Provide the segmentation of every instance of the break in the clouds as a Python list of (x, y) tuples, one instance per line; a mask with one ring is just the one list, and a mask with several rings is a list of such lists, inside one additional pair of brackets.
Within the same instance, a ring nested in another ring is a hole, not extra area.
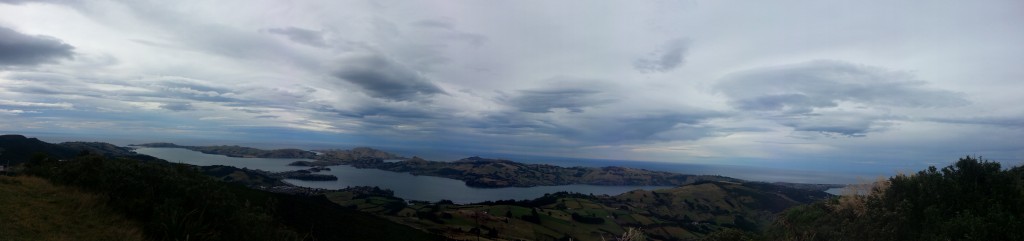
[(714, 163), (837, 170), (866, 169), (889, 171), (900, 168), (913, 169), (972, 153), (1011, 163), (1024, 159), (1024, 105), (1024, 67), (1022, 4), (1018, 1), (988, 1), (983, 3), (862, 1), (839, 4), (832, 2), (675, 1), (594, 3), (585, 1), (456, 1), (436, 3), (396, 1), (214, 1), (177, 2), (113, 1), (0, 1), (0, 131), (18, 133), (54, 132), (101, 136), (160, 139), (207, 139), (225, 144), (274, 140), (280, 147), (314, 140), (320, 145), (425, 148), (471, 154), (504, 153), (589, 158)]
[(54, 37), (42, 35), (27, 35), (6, 27), (0, 26), (0, 67), (5, 66), (15, 66), (34, 65), (52, 62), (63, 59), (70, 59), (73, 55), (73, 47)]

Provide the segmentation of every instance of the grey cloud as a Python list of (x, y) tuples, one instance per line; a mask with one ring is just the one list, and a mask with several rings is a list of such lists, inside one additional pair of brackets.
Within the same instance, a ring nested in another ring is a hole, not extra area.
[(454, 24), (449, 21), (433, 20), (421, 20), (413, 23), (412, 24), (412, 25), (417, 27), (432, 28), (438, 28), (451, 30), (454, 29)]
[(239, 101), (235, 98), (232, 98), (233, 90), (225, 88), (216, 87), (188, 80), (178, 79), (170, 79), (161, 81), (154, 86), (156, 90), (159, 90), (157, 94), (146, 93), (134, 94), (128, 94), (133, 95), (156, 97), (166, 97), (178, 99), (184, 99), (200, 101), (221, 102), (228, 102)]
[[(716, 135), (710, 129), (698, 126), (703, 122), (709, 119), (721, 117), (721, 113), (701, 110), (655, 113), (624, 113), (617, 115), (594, 118), (581, 117), (568, 120), (555, 120), (542, 118), (533, 113), (505, 113), (489, 116), (476, 122), (469, 123), (470, 126), (484, 133), (495, 134), (520, 135), (526, 134), (541, 135), (553, 135), (563, 140), (583, 145), (598, 144), (609, 144), (640, 143), (657, 141), (686, 139), (691, 140)], [(659, 136), (671, 131), (675, 131), (682, 134), (668, 136)]]
[(395, 101), (406, 101), (432, 95), (445, 93), (442, 89), (417, 72), (382, 56), (374, 55), (347, 59), (341, 62), (341, 67), (334, 72), (334, 76), (350, 83), (357, 85), (367, 94), (373, 97)]
[(340, 109), (326, 105), (311, 108), (320, 113), (327, 114), (331, 116), (340, 116), (359, 123), (364, 131), (371, 132), (376, 130), (389, 129), (401, 125), (416, 126), (422, 128), (437, 128), (438, 120), (446, 120), (445, 122), (447, 127), (457, 126), (462, 124), (450, 115), (452, 110), (443, 110), (433, 106), (423, 104), (419, 102), (402, 102), (384, 101), (380, 103), (365, 103), (353, 109)]
[(406, 119), (412, 120), (421, 119), (432, 119), (442, 117), (437, 113), (422, 106), (402, 106), (400, 107), (384, 105), (380, 105), (378, 106), (363, 106), (352, 113), (356, 116), (365, 118), (368, 117), (384, 117)]
[(64, 3), (74, 1), (72, 0), (0, 0), (0, 3), (7, 4), (17, 5), (27, 3), (37, 2), (40, 3)]
[(889, 70), (877, 67), (865, 66), (838, 61), (811, 61), (797, 64), (752, 69), (731, 74), (721, 79), (714, 88), (728, 97), (732, 106), (740, 110), (770, 113), (775, 116), (769, 118), (796, 131), (806, 131), (854, 137), (864, 136), (867, 132), (879, 131), (883, 121), (893, 118), (865, 112), (858, 113), (838, 108), (844, 102), (872, 110), (894, 107), (915, 108), (933, 108), (961, 106), (970, 103), (959, 93), (925, 87), (925, 82), (917, 80), (909, 73)]
[(21, 66), (34, 65), (52, 62), (62, 59), (69, 59), (73, 57), (73, 46), (69, 45), (58, 39), (49, 36), (37, 35), (33, 36), (20, 33), (12, 29), (0, 26), (0, 66)]
[(241, 111), (246, 113), (255, 114), (262, 114), (267, 113), (270, 111), (251, 109), (241, 108), (237, 108), (232, 110)]
[(290, 40), (298, 43), (316, 47), (327, 47), (323, 35), (320, 31), (316, 31), (302, 28), (294, 27), (287, 27), (285, 28), (276, 28), (266, 29), (269, 33), (281, 35), (286, 37)]
[(780, 120), (780, 124), (793, 128), (794, 131), (815, 132), (827, 135), (838, 135), (850, 137), (865, 137), (867, 133), (881, 129), (884, 124), (880, 121), (885, 118), (873, 117), (845, 118), (823, 117), (809, 117), (807, 118), (792, 118)]
[(457, 41), (462, 41), (473, 45), (478, 46), (487, 41), (487, 37), (479, 34), (461, 31), (457, 29), (454, 22), (447, 20), (421, 20), (412, 23), (411, 26), (422, 28), (426, 30), (434, 30), (439, 33), (441, 33), (441, 37)]
[[(318, 61), (309, 56), (296, 53), (288, 46), (273, 40), (262, 33), (246, 28), (239, 28), (214, 21), (208, 21), (195, 18), (195, 13), (185, 9), (151, 4), (144, 1), (122, 1), (117, 3), (138, 17), (132, 21), (139, 20), (136, 24), (142, 26), (149, 25), (151, 29), (161, 33), (140, 39), (133, 40), (134, 42), (155, 47), (184, 51), (189, 51), (238, 59), (283, 62), (300, 66), (318, 66)], [(119, 18), (110, 16), (103, 8), (94, 8), (87, 4), (74, 4), (75, 9), (94, 18), (102, 23), (114, 25), (121, 24)]]
[(924, 82), (916, 80), (908, 73), (888, 70), (876, 67), (864, 66), (838, 61), (812, 61), (797, 64), (754, 69), (731, 74), (722, 79), (715, 88), (730, 98), (734, 107), (743, 110), (766, 111), (788, 111), (808, 113), (815, 109), (835, 107), (842, 101), (878, 106), (911, 107), (919, 108), (960, 106), (969, 102), (959, 93), (925, 87)]
[(1008, 128), (1024, 128), (1024, 117), (1009, 117), (1003, 116), (999, 117), (993, 116), (985, 116), (983, 117), (944, 118), (929, 118), (925, 120), (942, 123), (958, 124), (981, 125), (987, 125)]
[(637, 59), (633, 63), (634, 68), (642, 72), (667, 72), (677, 68), (683, 64), (685, 60), (685, 56), (689, 49), (690, 41), (685, 39), (674, 39), (669, 41), (657, 50), (642, 58)]
[(173, 111), (185, 111), (194, 110), (194, 107), (189, 103), (181, 102), (177, 102), (179, 103), (167, 103), (160, 106), (160, 108)]
[(551, 112), (556, 109), (562, 108), (574, 112), (583, 112), (584, 108), (613, 102), (613, 100), (601, 95), (603, 91), (581, 88), (562, 88), (558, 89), (532, 90), (520, 91), (518, 95), (505, 102), (523, 112), (540, 113)]
[[(692, 125), (717, 116), (717, 114), (709, 112), (697, 112), (693, 113), (671, 113), (637, 114), (625, 115), (621, 117), (610, 117), (597, 120), (593, 120), (588, 123), (583, 123), (578, 126), (566, 126), (559, 134), (567, 137), (580, 139), (588, 142), (607, 143), (619, 143), (623, 142), (638, 141), (642, 142), (656, 140), (655, 135), (671, 130), (678, 127), (682, 124)], [(701, 137), (689, 137), (693, 139), (698, 139)]]

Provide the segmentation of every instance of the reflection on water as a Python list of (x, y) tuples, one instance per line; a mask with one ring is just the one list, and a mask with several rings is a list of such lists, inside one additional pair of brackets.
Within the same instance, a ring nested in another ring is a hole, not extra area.
[[(308, 181), (289, 179), (284, 181), (299, 186), (316, 188), (339, 189), (351, 186), (376, 186), (393, 190), (396, 196), (410, 200), (436, 201), (446, 199), (459, 203), (467, 203), (484, 201), (513, 199), (517, 200), (537, 198), (546, 193), (567, 191), (598, 195), (605, 194), (614, 195), (638, 189), (647, 189), (668, 188), (661, 186), (606, 186), (584, 185), (545, 186), (522, 188), (474, 188), (466, 186), (463, 181), (429, 176), (418, 176), (409, 174), (372, 169), (359, 169), (349, 166), (330, 166), (331, 170), (319, 173), (336, 175), (339, 179), (335, 181)], [(304, 169), (309, 167), (288, 166), (286, 164), (303, 159), (247, 158), (239, 158), (207, 154), (179, 148), (138, 148), (137, 153), (153, 156), (170, 161), (198, 165), (224, 165), (271, 171), (283, 171)]]

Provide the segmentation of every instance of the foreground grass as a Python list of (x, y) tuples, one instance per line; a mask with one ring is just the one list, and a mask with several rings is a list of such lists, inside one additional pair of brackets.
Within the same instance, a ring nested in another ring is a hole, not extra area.
[(145, 240), (139, 224), (130, 221), (105, 206), (104, 198), (94, 194), (87, 193), (68, 187), (56, 186), (41, 178), (22, 176), (14, 177), (0, 176), (0, 240), (18, 241), (23, 240), (57, 241), (64, 240)]

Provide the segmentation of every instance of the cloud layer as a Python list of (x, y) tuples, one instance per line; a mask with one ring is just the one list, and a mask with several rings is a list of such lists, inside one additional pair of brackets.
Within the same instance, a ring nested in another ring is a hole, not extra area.
[(598, 4), (582, 1), (534, 2), (460, 2), (430, 3), (375, 1), (200, 1), (171, 6), (149, 1), (1, 1), (0, 6), (0, 116), (0, 132), (66, 132), (85, 136), (171, 138), (241, 143), (269, 140), (298, 145), (312, 141), (321, 146), (367, 145), (415, 148), (484, 155), (494, 153), (782, 167), (829, 170), (868, 169), (890, 171), (900, 168), (912, 169), (965, 154), (979, 154), (1002, 161), (1024, 159), (1022, 98), (1024, 53), (1019, 2), (1011, 1), (976, 4), (857, 2), (838, 8), (832, 3), (769, 4), (730, 2), (622, 2)]

